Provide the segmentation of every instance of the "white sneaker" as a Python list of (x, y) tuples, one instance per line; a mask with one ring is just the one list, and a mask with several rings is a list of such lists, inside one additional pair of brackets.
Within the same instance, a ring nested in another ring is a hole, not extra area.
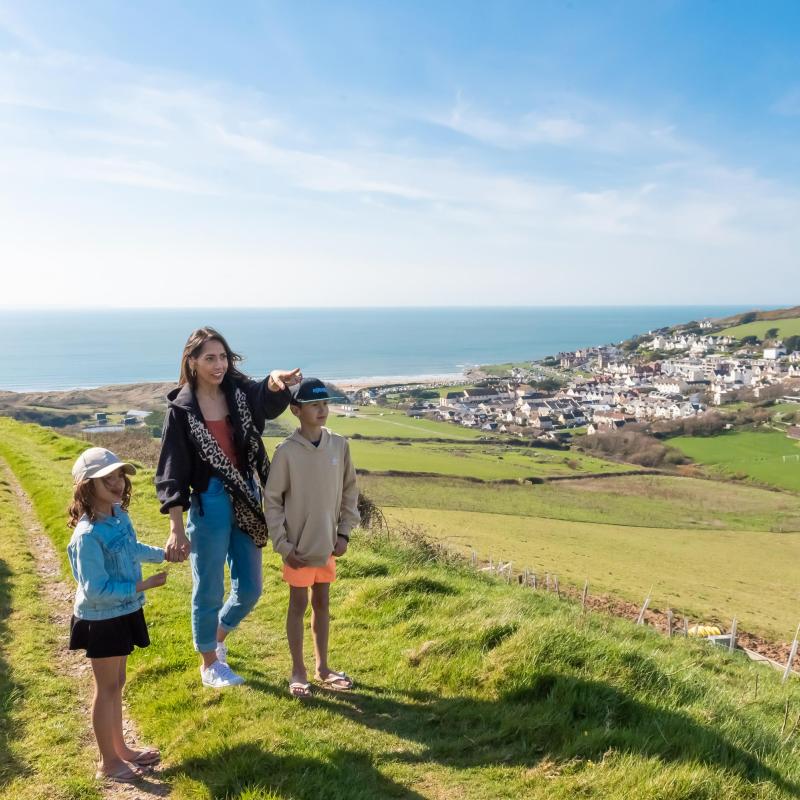
[(216, 647), (216, 656), (218, 660), (222, 663), (227, 665), (228, 663), (227, 657), (228, 653), (228, 648), (225, 642), (217, 642)]
[(245, 683), (244, 678), (234, 673), (228, 665), (218, 660), (206, 668), (201, 667), (201, 676), (203, 685), (213, 688), (223, 688), (231, 686), (236, 686)]

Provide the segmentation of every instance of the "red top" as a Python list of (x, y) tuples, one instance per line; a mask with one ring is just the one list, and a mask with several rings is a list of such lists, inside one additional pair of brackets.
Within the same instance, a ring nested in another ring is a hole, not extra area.
[(205, 420), (206, 425), (224, 453), (238, 470), (239, 466), (233, 436), (233, 427), (229, 417), (221, 420)]

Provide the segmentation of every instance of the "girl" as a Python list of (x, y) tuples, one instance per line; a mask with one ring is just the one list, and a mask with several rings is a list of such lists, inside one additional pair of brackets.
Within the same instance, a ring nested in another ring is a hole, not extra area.
[[(169, 515), (171, 532), (166, 545), (166, 560), (175, 562), (190, 557), (192, 570), (192, 630), (194, 647), (202, 657), (200, 672), (202, 684), (215, 689), (243, 684), (244, 679), (228, 667), (226, 639), (254, 607), (262, 591), (262, 548), (267, 540), (267, 528), (260, 496), (270, 468), (262, 437), (266, 420), (279, 416), (289, 404), (289, 388), (301, 379), (300, 370), (274, 371), (260, 381), (250, 379), (236, 367), (242, 358), (231, 350), (223, 336), (211, 327), (194, 330), (183, 349), (178, 387), (170, 392), (155, 480), (162, 513)], [(223, 606), (225, 563), (230, 567), (230, 593)], [(188, 509), (188, 525), (184, 528), (183, 512)]]
[(96, 778), (130, 783), (161, 759), (157, 749), (131, 749), (125, 742), (122, 725), (122, 691), (126, 677), (126, 659), (135, 647), (148, 647), (149, 637), (142, 609), (145, 590), (164, 585), (167, 572), (160, 572), (142, 580), (141, 561), (160, 563), (165, 559), (163, 549), (139, 543), (127, 513), (131, 492), (128, 476), (136, 473), (135, 468), (104, 448), (94, 447), (83, 452), (73, 466), (74, 496), (68, 511), (70, 527), (75, 529), (68, 547), (68, 554), (73, 574), (78, 584), (71, 624), (70, 650), (84, 650), (92, 665), (95, 687), (92, 709), (92, 722), (101, 758)]

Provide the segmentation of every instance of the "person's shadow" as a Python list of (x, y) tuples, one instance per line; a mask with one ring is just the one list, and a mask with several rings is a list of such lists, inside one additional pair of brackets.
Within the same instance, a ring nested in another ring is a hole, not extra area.
[[(369, 800), (379, 798), (404, 798), (408, 800), (423, 800), (422, 795), (383, 776), (366, 754), (345, 749), (328, 750), (321, 759), (293, 755), (282, 755), (254, 742), (245, 742), (240, 744), (224, 745), (209, 753), (189, 759), (162, 771), (162, 775), (169, 781), (182, 774), (189, 775), (193, 780), (205, 783), (209, 796), (217, 800), (239, 796), (255, 789), (268, 789), (272, 796), (296, 800)], [(286, 702), (298, 702), (288, 697)]]
[[(491, 701), (464, 696), (446, 697), (427, 691), (391, 692), (401, 700), (386, 695), (386, 689), (360, 684), (353, 693), (317, 693), (306, 705), (342, 715), (354, 723), (399, 737), (424, 746), (391, 754), (394, 759), (416, 764), (433, 762), (451, 768), (468, 769), (490, 764), (533, 767), (544, 759), (565, 761), (573, 758), (599, 760), (609, 750), (670, 763), (705, 764), (752, 783), (768, 781), (793, 796), (800, 796), (800, 785), (782, 776), (753, 754), (728, 741), (713, 724), (702, 725), (688, 715), (647, 704), (607, 684), (555, 673), (535, 675), (528, 686)], [(337, 768), (348, 782), (355, 780), (360, 767), (349, 760), (357, 755), (346, 753)], [(248, 681), (252, 688), (281, 696), (285, 690), (255, 676)], [(365, 797), (398, 796), (388, 787)], [(782, 746), (776, 733), (771, 751), (779, 752)], [(309, 799), (314, 795), (294, 791), (289, 796)], [(361, 797), (344, 793), (342, 797)]]

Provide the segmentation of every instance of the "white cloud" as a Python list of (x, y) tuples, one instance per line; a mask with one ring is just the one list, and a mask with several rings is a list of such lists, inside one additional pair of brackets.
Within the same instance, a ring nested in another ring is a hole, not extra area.
[[(22, 265), (19, 301), (49, 290), (41, 275), (57, 260), (81, 275), (99, 274), (111, 262), (165, 281), (172, 302), (214, 303), (220, 296), (199, 282), (190, 295), (180, 295), (181, 269), (212, 275), (220, 263), (247, 270), (256, 286), (279, 286), (283, 304), (292, 304), (292, 279), (274, 265), (327, 272), (334, 264), (344, 287), (330, 287), (330, 302), (370, 302), (389, 276), (416, 281), (410, 288), (402, 281), (388, 302), (431, 302), (567, 302), (579, 300), (581, 287), (592, 285), (590, 300), (614, 303), (622, 281), (629, 291), (645, 263), (688, 280), (682, 285), (707, 290), (700, 274), (725, 275), (767, 258), (777, 276), (788, 275), (800, 246), (800, 194), (796, 187), (765, 180), (749, 170), (726, 165), (712, 151), (680, 134), (670, 123), (634, 119), (580, 98), (566, 98), (508, 119), (482, 112), (458, 98), (454, 108), (440, 115), (417, 115), (467, 136), (476, 146), (442, 153), (422, 143), (400, 147), (378, 130), (363, 130), (360, 119), (334, 146), (324, 129), (254, 91), (109, 60), (90, 59), (47, 50), (31, 40), (20, 50), (0, 57), (0, 161), (2, 175), (0, 261)], [(636, 165), (605, 180), (586, 180), (578, 170), (544, 177), (524, 155), (552, 149), (601, 162), (609, 153), (621, 164), (629, 153)], [(643, 284), (639, 296), (663, 303), (677, 300)], [(52, 282), (54, 302), (67, 299), (73, 282)], [(498, 151), (513, 154), (514, 170), (494, 158)], [(252, 291), (252, 304), (264, 303), (264, 291)], [(709, 298), (683, 294), (684, 301)], [(98, 217), (109, 227), (98, 233)]]

